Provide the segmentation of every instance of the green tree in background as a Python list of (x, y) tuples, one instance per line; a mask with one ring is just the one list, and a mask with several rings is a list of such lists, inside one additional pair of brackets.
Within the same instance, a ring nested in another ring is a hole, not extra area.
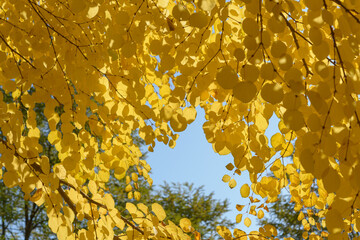
[(47, 225), (48, 221), (45, 210), (43, 206), (38, 206), (34, 203), (28, 200), (24, 200), (23, 194), (19, 188), (7, 188), (1, 179), (0, 184), (0, 211), (1, 231), (0, 240), (11, 239), (22, 239), (26, 240), (35, 239), (39, 240), (56, 239), (55, 235), (51, 231)]
[(301, 222), (302, 221), (298, 221), (298, 217), (299, 213), (294, 211), (295, 202), (290, 202), (290, 197), (287, 195), (280, 195), (279, 201), (271, 204), (269, 208), (269, 216), (258, 220), (259, 225), (264, 225), (268, 224), (273, 225), (277, 230), (279, 239), (287, 238), (291, 237), (295, 239), (302, 239), (302, 235), (304, 228)]
[(178, 224), (181, 218), (186, 218), (190, 219), (193, 227), (201, 234), (203, 239), (214, 239), (216, 232), (215, 233), (216, 226), (221, 225), (230, 228), (234, 226), (234, 223), (224, 217), (225, 213), (229, 212), (229, 201), (226, 199), (222, 201), (214, 199), (214, 193), (206, 194), (204, 190), (204, 186), (195, 187), (193, 183), (172, 183), (170, 184), (165, 182), (156, 190), (151, 195), (152, 198), (162, 205), (165, 210), (167, 215), (167, 219), (172, 221), (177, 224)]
[[(167, 219), (177, 224), (179, 223), (180, 219), (185, 217), (190, 219), (195, 230), (201, 233), (203, 239), (214, 239), (216, 226), (220, 224), (229, 227), (235, 226), (231, 221), (225, 218), (223, 215), (229, 211), (229, 202), (227, 199), (222, 201), (214, 199), (213, 193), (205, 194), (203, 186), (195, 187), (194, 184), (186, 183), (182, 184), (178, 183), (174, 183), (170, 184), (166, 182), (157, 188), (153, 187), (149, 188), (144, 187), (138, 188), (142, 195), (142, 201), (150, 204), (156, 201), (162, 203), (167, 214)], [(47, 224), (47, 217), (44, 209), (31, 202), (23, 200), (22, 194), (18, 188), (14, 188), (10, 189), (5, 187), (2, 181), (0, 183), (0, 215), (2, 231), (0, 240), (11, 239), (57, 239), (51, 232)], [(115, 181), (110, 181), (110, 189), (114, 194), (116, 201), (116, 207), (124, 212), (127, 192), (122, 191), (125, 181)], [(134, 199), (132, 203), (136, 204), (139, 202)]]
[[(138, 190), (141, 195), (141, 202), (149, 206), (156, 201), (161, 204), (166, 212), (167, 217), (164, 221), (169, 220), (178, 225), (181, 218), (186, 218), (191, 219), (192, 227), (201, 234), (203, 239), (214, 239), (216, 226), (220, 224), (229, 228), (233, 227), (234, 223), (224, 217), (224, 214), (230, 211), (229, 206), (229, 201), (226, 199), (222, 201), (220, 200), (214, 199), (214, 193), (206, 194), (204, 190), (204, 186), (197, 187), (192, 183), (172, 183), (170, 184), (166, 182), (159, 186), (146, 187), (146, 182), (142, 178), (138, 180)], [(108, 185), (109, 191), (113, 193), (116, 207), (123, 213), (125, 210), (125, 204), (129, 201), (126, 197), (127, 193), (122, 190), (127, 186), (126, 180), (118, 181), (114, 178), (111, 178)], [(137, 204), (140, 202), (133, 198), (132, 203)]]
[(22, 198), (19, 193), (18, 189), (14, 188), (10, 189), (5, 186), (1, 179), (0, 184), (0, 210), (1, 228), (1, 232), (0, 239), (3, 240), (8, 238), (6, 237), (11, 237), (15, 238), (17, 234), (14, 228), (17, 224), (18, 219), (21, 217), (21, 213), (17, 211), (20, 206), (20, 202), (19, 202)]
[[(136, 187), (133, 183), (130, 188), (137, 190), (141, 196), (141, 200), (139, 201), (133, 198), (130, 202), (137, 204), (141, 202), (150, 206), (152, 203), (157, 202), (162, 205), (167, 215), (166, 219), (178, 224), (181, 218), (189, 218), (195, 230), (201, 234), (203, 239), (213, 239), (216, 233), (216, 226), (220, 224), (229, 228), (233, 227), (234, 223), (224, 217), (224, 214), (230, 211), (229, 206), (229, 201), (226, 199), (222, 201), (214, 199), (214, 193), (206, 194), (204, 190), (204, 186), (197, 187), (192, 183), (170, 183), (165, 182), (159, 186), (151, 186), (151, 188), (141, 175), (136, 183)], [(107, 185), (108, 189), (114, 196), (115, 204), (119, 211), (124, 212), (126, 202), (129, 202), (128, 193), (124, 190), (130, 183), (130, 177), (126, 177), (120, 181), (111, 175), (110, 179)], [(138, 137), (137, 133), (134, 133), (132, 137), (134, 142), (140, 147), (145, 145), (144, 140)], [(131, 173), (136, 172), (134, 167), (127, 170)], [(146, 151), (141, 152), (145, 152), (142, 158), (146, 159)]]

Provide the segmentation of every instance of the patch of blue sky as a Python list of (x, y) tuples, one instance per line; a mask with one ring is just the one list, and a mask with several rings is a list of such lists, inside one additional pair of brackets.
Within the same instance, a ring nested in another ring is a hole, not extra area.
[[(249, 180), (249, 176), (247, 172), (243, 172), (240, 176), (231, 174), (225, 167), (229, 162), (233, 163), (233, 158), (231, 154), (225, 156), (221, 156), (214, 152), (212, 145), (208, 143), (202, 130), (202, 126), (205, 121), (205, 114), (204, 110), (198, 107), (197, 110), (198, 114), (196, 120), (183, 132), (179, 133), (179, 138), (174, 149), (168, 147), (161, 143), (157, 143), (153, 153), (147, 154), (147, 160), (152, 168), (151, 175), (154, 181), (155, 186), (161, 185), (164, 181), (169, 182), (190, 182), (198, 186), (204, 185), (206, 193), (214, 192), (216, 199), (222, 200), (227, 198), (230, 202), (230, 212), (224, 215), (229, 219), (235, 222), (236, 215), (240, 213), (236, 209), (236, 204), (244, 205), (248, 205), (248, 199), (243, 199), (240, 195), (240, 187), (245, 183), (251, 184)], [(275, 114), (270, 120), (269, 127), (265, 134), (270, 138), (274, 134), (278, 132), (277, 127), (279, 121)], [(253, 224), (248, 228), (241, 223), (236, 225), (235, 228), (241, 229), (247, 232), (258, 230), (259, 226), (256, 221), (254, 216), (246, 214), (242, 217), (250, 216)], [(237, 182), (237, 186), (233, 189), (229, 188), (227, 183), (222, 182), (222, 177), (226, 174), (233, 176)]]

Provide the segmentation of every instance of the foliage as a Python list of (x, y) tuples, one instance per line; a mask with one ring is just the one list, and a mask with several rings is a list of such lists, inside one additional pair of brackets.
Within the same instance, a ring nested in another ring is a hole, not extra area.
[(155, 192), (151, 197), (154, 201), (155, 200), (162, 205), (167, 215), (167, 219), (179, 225), (181, 218), (186, 218), (191, 220), (192, 226), (195, 230), (199, 232), (204, 239), (214, 239), (216, 232), (216, 226), (221, 225), (231, 228), (234, 228), (234, 223), (225, 218), (224, 219), (224, 214), (230, 210), (228, 200), (221, 201), (214, 199), (214, 193), (205, 194), (203, 186), (195, 187), (194, 184), (186, 183), (171, 183), (171, 184), (164, 182)]
[[(195, 187), (193, 183), (172, 183), (170, 184), (166, 182), (159, 186), (145, 187), (144, 182), (140, 177), (138, 181), (139, 186), (138, 188), (142, 198), (139, 201), (135, 199), (129, 200), (134, 204), (144, 203), (147, 206), (151, 206), (152, 203), (157, 202), (163, 207), (166, 213), (165, 223), (168, 219), (178, 225), (182, 218), (186, 218), (191, 220), (192, 227), (206, 239), (214, 239), (216, 226), (221, 224), (229, 228), (234, 227), (234, 223), (224, 217), (224, 214), (230, 211), (228, 200), (221, 201), (214, 199), (214, 193), (205, 194), (203, 186)], [(127, 195), (124, 191), (126, 184), (125, 180), (118, 181), (110, 176), (110, 180), (108, 184), (109, 190), (114, 197), (115, 205), (120, 212), (124, 212), (126, 209)]]
[[(0, 208), (1, 228), (1, 239), (17, 239), (21, 238), (25, 240), (34, 239), (54, 239), (54, 235), (50, 230), (47, 224), (47, 218), (45, 206), (38, 206), (34, 203), (24, 198), (21, 188), (17, 187), (11, 189), (7, 188), (2, 180), (0, 180), (0, 198), (1, 204)], [(36, 122), (40, 132), (39, 145), (40, 143), (44, 151), (40, 154), (47, 156), (52, 167), (57, 161), (58, 163), (57, 151), (48, 141), (46, 136), (48, 133), (48, 128), (46, 119), (43, 112), (44, 108), (44, 104), (37, 104), (34, 109), (36, 116)], [(7, 94), (2, 90), (4, 102), (9, 103), (14, 101), (11, 95)], [(1, 132), (0, 134), (1, 138), (5, 139)], [(24, 119), (26, 120), (27, 116), (25, 114)]]
[[(175, 148), (177, 138), (196, 117), (196, 106), (205, 109), (204, 133), (216, 152), (222, 155), (232, 154), (234, 161), (226, 166), (229, 171), (223, 179), (233, 189), (237, 184), (238, 174), (248, 170), (251, 183), (241, 187), (241, 196), (249, 199), (248, 207), (237, 206), (241, 213), (236, 218), (247, 226), (251, 225), (251, 215), (262, 217), (266, 201), (259, 203), (258, 196), (270, 203), (276, 201), (282, 189), (288, 187), (296, 211), (312, 207), (316, 208), (319, 219), (325, 219), (321, 226), (326, 227), (328, 239), (341, 239), (358, 230), (360, 222), (359, 213), (360, 167), (358, 154), (360, 125), (359, 110), (360, 77), (359, 60), (360, 2), (353, 0), (217, 0), (176, 1), (164, 0), (136, 0), (128, 1), (78, 0), (61, 1), (57, 0), (3, 0), (0, 4), (0, 82), (3, 98), (0, 102), (0, 162), (3, 168), (2, 179), (8, 188), (19, 186), (24, 194), (24, 198), (46, 208), (49, 226), (59, 239), (188, 238), (192, 230), (189, 219), (183, 218), (177, 226), (169, 221), (162, 223), (167, 214), (158, 203), (153, 203), (150, 208), (140, 203), (136, 205), (129, 201), (125, 204), (127, 218), (115, 206), (114, 200), (106, 185), (112, 172), (116, 179), (130, 178), (128, 198), (141, 199), (136, 184), (140, 175), (151, 185), (150, 168), (131, 136), (136, 130), (152, 152), (157, 141)], [(232, 231), (219, 225), (216, 231), (225, 239), (246, 237), (245, 233), (237, 228)], [(253, 238), (275, 237), (277, 231), (269, 224), (249, 234)], [(274, 113), (280, 120), (277, 133), (268, 139), (265, 135), (269, 120)], [(35, 109), (42, 107), (47, 129), (42, 137)], [(41, 143), (42, 139), (57, 150), (47, 154)], [(57, 152), (58, 162), (52, 165), (48, 156)], [(293, 161), (285, 163), (282, 159), (294, 153)], [(271, 171), (275, 177), (265, 176), (264, 171)], [(128, 173), (128, 168), (135, 168), (136, 172)], [(318, 195), (312, 189), (316, 184)], [(114, 236), (114, 229), (120, 232)]]
[(24, 199), (22, 194), (19, 188), (14, 188), (10, 189), (6, 187), (2, 181), (0, 181), (0, 211), (1, 231), (0, 240), (17, 239), (22, 239), (27, 240), (31, 239), (35, 240), (56, 239), (56, 236), (51, 231), (48, 226), (46, 212), (43, 206), (38, 206), (34, 203)]
[[(279, 200), (271, 204), (269, 208), (269, 216), (263, 218), (259, 220), (259, 224), (264, 225), (269, 224), (273, 226), (277, 229), (279, 238), (282, 239), (291, 237), (295, 239), (302, 239), (303, 233), (305, 230), (303, 224), (298, 219), (299, 213), (294, 211), (295, 203), (290, 201), (290, 197), (287, 195), (280, 195)], [(316, 230), (316, 226), (312, 226), (312, 230)], [(319, 231), (315, 231), (318, 235), (321, 234)]]
[(15, 238), (19, 234), (14, 231), (14, 226), (16, 226), (18, 218), (20, 217), (20, 212), (17, 211), (21, 207), (19, 202), (22, 198), (15, 188), (11, 189), (7, 188), (3, 183), (0, 186), (0, 208), (1, 230), (1, 234), (0, 239), (3, 240), (8, 239), (11, 237)]

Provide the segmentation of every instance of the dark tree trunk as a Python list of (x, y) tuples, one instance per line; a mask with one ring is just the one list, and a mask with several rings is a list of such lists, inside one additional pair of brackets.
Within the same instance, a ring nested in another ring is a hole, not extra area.
[(2, 216), (2, 229), (1, 236), (2, 238), (0, 239), (5, 239), (6, 230), (5, 221)]
[[(25, 228), (24, 239), (26, 240), (30, 240), (31, 235), (32, 231), (38, 227), (39, 225), (39, 221), (38, 223), (36, 218), (37, 218), (42, 209), (34, 203), (33, 202), (25, 201)], [(29, 205), (31, 205), (31, 210), (29, 209)]]
[(25, 227), (24, 238), (25, 240), (29, 240), (30, 239), (31, 231), (31, 222), (29, 214), (29, 202), (25, 200), (24, 202), (25, 212)]
[[(6, 235), (6, 229), (7, 229), (5, 217), (2, 213), (1, 219), (2, 221), (2, 229), (1, 236), (2, 238), (0, 239), (5, 239)], [(5, 209), (5, 205), (7, 203), (2, 199), (1, 198), (2, 202), (2, 209)]]

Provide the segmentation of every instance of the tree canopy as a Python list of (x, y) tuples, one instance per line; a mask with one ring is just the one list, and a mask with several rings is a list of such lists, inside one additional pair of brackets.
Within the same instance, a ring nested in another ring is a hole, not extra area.
[(317, 219), (314, 218), (314, 212), (311, 211), (307, 212), (302, 212), (298, 213), (294, 211), (294, 202), (290, 202), (289, 196), (285, 195), (280, 195), (279, 200), (271, 204), (269, 208), (269, 216), (259, 219), (259, 224), (264, 225), (269, 224), (273, 226), (277, 229), (277, 237), (281, 239), (289, 238), (291, 237), (295, 239), (301, 239), (309, 233), (307, 232), (314, 232), (319, 235), (321, 234), (321, 228), (319, 224), (317, 226), (316, 224), (312, 225), (309, 223), (303, 225), (302, 221), (306, 215), (311, 214), (307, 217), (312, 219), (310, 220), (313, 224)]
[[(26, 199), (46, 208), (49, 226), (59, 239), (189, 239), (188, 232), (194, 232), (189, 219), (185, 218), (177, 225), (170, 221), (163, 221), (167, 216), (160, 204), (154, 202), (150, 208), (142, 204), (126, 203), (127, 217), (115, 207), (114, 200), (106, 185), (112, 173), (116, 179), (129, 179), (125, 189), (128, 199), (142, 200), (137, 181), (142, 175), (151, 186), (150, 167), (131, 136), (136, 130), (150, 151), (156, 151), (156, 142), (165, 144), (172, 148), (181, 134), (196, 117), (197, 107), (204, 108), (206, 121), (203, 126), (206, 139), (220, 155), (232, 154), (234, 161), (225, 166), (230, 172), (222, 178), (232, 189), (237, 185), (238, 175), (248, 170), (251, 184), (241, 184), (240, 196), (250, 199), (247, 206), (236, 206), (240, 212), (236, 220), (250, 226), (252, 214), (262, 218), (267, 203), (276, 201), (282, 189), (288, 187), (295, 211), (313, 207), (323, 228), (321, 236), (330, 239), (348, 238), (348, 233), (357, 232), (360, 222), (359, 210), (360, 174), (359, 154), (360, 138), (359, 100), (360, 86), (359, 60), (360, 0), (185, 0), (181, 1), (159, 0), (132, 0), (128, 1), (108, 0), (2, 0), (0, 4), (0, 82), (3, 98), (0, 102), (0, 159), (3, 182), (8, 187), (20, 186)], [(248, 234), (241, 230), (218, 226), (217, 231), (224, 239), (263, 239), (276, 237), (276, 229), (270, 224)], [(45, 141), (54, 147), (59, 162), (52, 165), (40, 141)], [(42, 138), (36, 116), (36, 110), (41, 105), (48, 130)], [(265, 134), (270, 119), (274, 114), (280, 120), (276, 134), (268, 138)], [(305, 216), (304, 224), (317, 224)], [(294, 158), (290, 162), (283, 159), (292, 154)], [(128, 172), (128, 168), (135, 168), (136, 172)], [(314, 240), (322, 237), (310, 235)]]
[(186, 218), (190, 219), (193, 228), (198, 232), (199, 232), (202, 238), (212, 240), (217, 239), (216, 228), (219, 224), (228, 228), (233, 228), (235, 222), (224, 217), (224, 214), (230, 211), (228, 198), (222, 201), (214, 199), (214, 192), (207, 194), (205, 193), (204, 186), (197, 187), (192, 183), (171, 183), (171, 184), (164, 182), (152, 195), (152, 200), (158, 202), (164, 209), (167, 215), (167, 218), (178, 225), (182, 218)]

